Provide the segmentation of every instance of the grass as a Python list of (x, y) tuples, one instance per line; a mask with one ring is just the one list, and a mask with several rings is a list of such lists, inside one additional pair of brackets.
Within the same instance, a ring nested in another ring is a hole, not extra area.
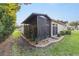
[(21, 36), (21, 32), (17, 29), (16, 28), (12, 34), (13, 38), (17, 39)]
[[(65, 35), (64, 39), (61, 41), (57, 43), (52, 44), (47, 47), (43, 48), (36, 48), (28, 49), (20, 48), (19, 46), (15, 44), (15, 45), (12, 47), (16, 49), (13, 50), (13, 55), (24, 55), (37, 56), (47, 56), (45, 55), (52, 56), (64, 56), (75, 55), (79, 55), (79, 31), (73, 31), (71, 35)], [(28, 48), (27, 45), (24, 47)], [(16, 48), (16, 46), (17, 46), (17, 47)], [(15, 51), (15, 52), (14, 53), (14, 51)], [(16, 52), (18, 53), (15, 53)]]
[(21, 32), (17, 29), (16, 28), (12, 34), (12, 37), (16, 40), (13, 46), (12, 47), (12, 55), (15, 54), (13, 55), (18, 55), (21, 54), (17, 52), (18, 45), (17, 45), (16, 41), (19, 40), (20, 36), (21, 36)]

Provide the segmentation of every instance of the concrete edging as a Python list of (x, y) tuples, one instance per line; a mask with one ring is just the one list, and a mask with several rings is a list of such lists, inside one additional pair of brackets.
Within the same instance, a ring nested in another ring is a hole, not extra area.
[(28, 43), (35, 47), (45, 47), (49, 45), (50, 44), (58, 42), (64, 38), (64, 36), (61, 36), (59, 39), (50, 41), (49, 43), (41, 45), (36, 44), (38, 45), (36, 45), (31, 42), (22, 35), (21, 35)]

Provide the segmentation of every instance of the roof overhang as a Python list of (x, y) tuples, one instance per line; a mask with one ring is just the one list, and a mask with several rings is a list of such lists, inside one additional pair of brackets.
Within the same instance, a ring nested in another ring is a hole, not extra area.
[(48, 15), (44, 14), (42, 14), (32, 13), (29, 17), (22, 22), (22, 24), (24, 24), (28, 23), (29, 20), (31, 20), (31, 18), (39, 16), (43, 16), (49, 19), (50, 21), (51, 19)]

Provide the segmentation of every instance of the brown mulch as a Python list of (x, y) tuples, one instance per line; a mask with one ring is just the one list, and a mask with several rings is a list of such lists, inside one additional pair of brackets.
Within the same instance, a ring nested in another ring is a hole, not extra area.
[(5, 42), (0, 43), (0, 56), (10, 56), (11, 54), (11, 48), (14, 42), (14, 41), (11, 36), (9, 38), (4, 41)]
[(30, 50), (34, 49), (33, 46), (30, 45), (26, 40), (21, 37), (20, 37), (18, 41), (17, 39), (17, 41), (10, 36), (8, 39), (7, 39), (2, 43), (0, 43), (0, 56), (12, 56), (12, 46), (14, 45), (15, 41), (18, 45), (19, 46), (23, 49), (28, 50), (29, 49)]

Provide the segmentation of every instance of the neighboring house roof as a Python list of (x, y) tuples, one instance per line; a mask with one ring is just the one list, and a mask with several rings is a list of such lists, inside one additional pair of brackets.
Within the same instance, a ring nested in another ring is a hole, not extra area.
[(61, 21), (52, 19), (52, 21), (62, 25), (67, 25), (65, 24), (69, 22), (65, 21)]
[(38, 16), (43, 16), (49, 19), (50, 21), (51, 19), (48, 15), (44, 14), (32, 13), (29, 17), (22, 22), (23, 23), (25, 23), (29, 21), (29, 20), (33, 20), (31, 18)]
[(62, 25), (67, 25), (65, 24), (69, 22), (66, 21), (58, 21), (56, 22)]

